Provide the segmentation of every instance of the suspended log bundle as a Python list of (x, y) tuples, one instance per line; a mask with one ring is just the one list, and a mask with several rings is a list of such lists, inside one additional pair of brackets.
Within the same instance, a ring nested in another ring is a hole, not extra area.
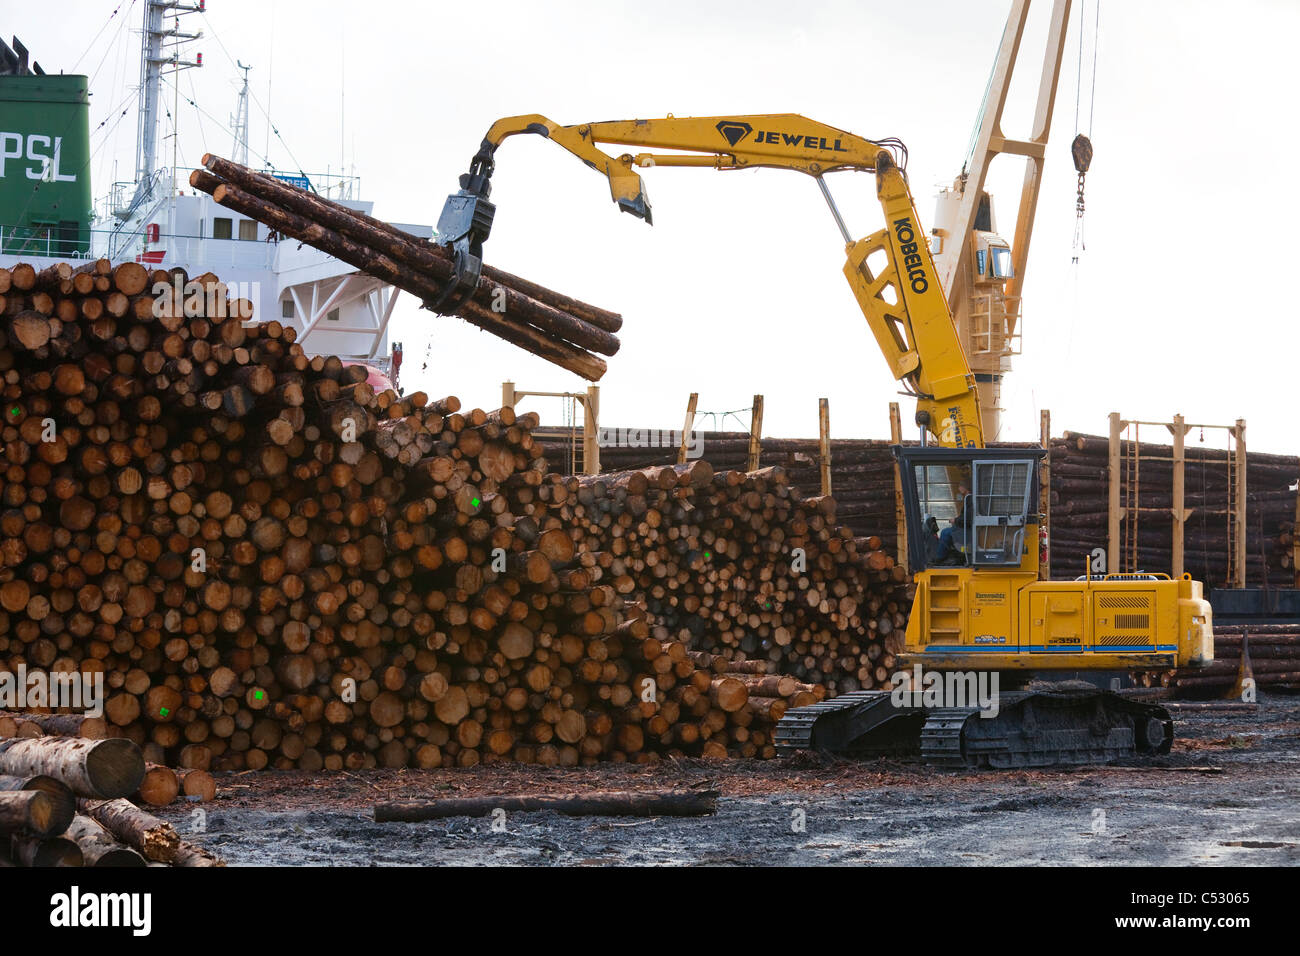
[[(267, 225), (274, 233), (300, 240), (420, 298), (427, 308), (437, 308), (454, 272), (448, 250), (323, 197), (211, 154), (203, 155), (204, 169), (191, 173), (190, 184), (212, 195), (217, 203)], [(447, 309), (474, 325), (592, 381), (599, 380), (607, 369), (603, 357), (616, 354), (621, 316), (565, 296), (491, 267), (485, 267), (479, 285), (471, 297), (460, 306)]]

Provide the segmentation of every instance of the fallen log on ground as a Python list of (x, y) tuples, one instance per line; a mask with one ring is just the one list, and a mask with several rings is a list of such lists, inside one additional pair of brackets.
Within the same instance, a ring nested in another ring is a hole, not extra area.
[(80, 867), (84, 865), (84, 857), (82, 851), (76, 842), (64, 836), (59, 836), (44, 838), (33, 836), (14, 836), (11, 840), (10, 849), (13, 862), (20, 866), (41, 868), (52, 867)]
[(34, 724), (42, 730), (45, 735), (80, 737), (92, 740), (104, 739), (107, 735), (107, 721), (101, 717), (90, 717), (77, 714), (48, 714), (0, 712), (0, 718), (7, 717)]
[(224, 860), (202, 847), (182, 841), (179, 845), (171, 861), (174, 866), (183, 867), (226, 867)]
[(145, 764), (138, 747), (128, 739), (116, 738), (93, 741), (79, 738), (43, 737), (0, 741), (0, 773), (17, 776), (43, 774), (61, 780), (79, 796), (103, 799), (110, 799), (131, 794), (139, 787), (145, 772)]
[(532, 812), (548, 810), (571, 816), (697, 816), (715, 813), (718, 791), (662, 790), (658, 791), (598, 791), (582, 794), (548, 795), (525, 795), (416, 801), (387, 802), (374, 806), (375, 822), (414, 822), (460, 816), (475, 817), (489, 816), (499, 809), (506, 812)]
[(65, 830), (70, 820), (60, 819), (59, 806), (51, 796), (39, 789), (0, 792), (0, 835), (13, 834), (26, 834), (42, 837), (55, 835)]
[(55, 778), (43, 775), (36, 775), (28, 777), (0, 775), (0, 792), (33, 791), (43, 791), (55, 805), (55, 816), (62, 820), (71, 821), (76, 813), (77, 799), (70, 788)]
[(181, 792), (185, 797), (198, 801), (209, 802), (215, 799), (216, 791), (215, 781), (211, 774), (204, 770), (195, 768), (176, 770), (176, 774), (181, 786)]
[(115, 839), (109, 831), (91, 817), (78, 814), (66, 830), (66, 837), (74, 841), (81, 850), (85, 867), (143, 867), (147, 865), (145, 859), (137, 851)]
[(138, 850), (148, 860), (170, 863), (174, 861), (180, 846), (179, 836), (170, 824), (132, 805), (128, 800), (120, 799), (97, 801), (84, 799), (78, 802), (80, 811), (101, 825), (119, 841)]
[(180, 783), (176, 772), (167, 767), (154, 764), (147, 764), (146, 773), (136, 793), (137, 801), (158, 807), (166, 806), (172, 803), (180, 793)]

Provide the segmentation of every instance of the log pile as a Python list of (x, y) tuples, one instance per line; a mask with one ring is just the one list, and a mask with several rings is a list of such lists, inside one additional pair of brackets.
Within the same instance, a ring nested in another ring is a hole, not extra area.
[(1235, 686), (1242, 671), (1243, 646), (1247, 664), (1247, 674), (1253, 676), (1257, 688), (1300, 690), (1300, 624), (1215, 624), (1215, 660), (1209, 666), (1137, 672), (1131, 676), (1139, 686), (1171, 688), (1179, 696), (1222, 696)]
[[(837, 521), (860, 537), (880, 536), (881, 549), (892, 555), (898, 555), (894, 491), (894, 459), (888, 441), (849, 439), (831, 439), (831, 468), (832, 492), (836, 502)], [(615, 472), (676, 463), (678, 450), (667, 430), (631, 428), (608, 429), (610, 443), (601, 446), (602, 471)], [(817, 439), (761, 438), (760, 465), (783, 467), (793, 485), (811, 494), (820, 490), (820, 451)], [(696, 434), (702, 456), (718, 471), (745, 471), (750, 440), (747, 433), (700, 431)], [(538, 435), (553, 469), (566, 473), (574, 438), (567, 432), (551, 428)]]
[[(78, 738), (82, 746), (91, 746), (110, 737), (111, 726), (104, 718), (68, 713), (63, 714), (26, 712), (18, 713), (0, 711), (0, 747), (9, 739), (52, 737)], [(180, 797), (189, 802), (205, 802), (215, 799), (216, 789), (215, 780), (209, 772), (195, 768), (174, 768), (146, 762), (138, 784), (130, 794), (135, 802), (159, 807), (167, 806)], [(150, 740), (142, 749), (147, 762), (150, 755), (162, 755), (163, 749)], [(106, 747), (136, 746), (126, 741), (119, 741)]]
[[(830, 502), (798, 503), (784, 478), (776, 473), (700, 483), (700, 467), (653, 476), (669, 523), (688, 505), (708, 515), (710, 543), (734, 520), (756, 521), (772, 501), (767, 529), (740, 529), (714, 546), (747, 575), (743, 594), (710, 579), (719, 599), (698, 604), (693, 589), (659, 578), (671, 567), (641, 546), (630, 559), (583, 503), (597, 492), (574, 477), (548, 476), (541, 446), (530, 438), (536, 416), (462, 409), (458, 399), (374, 392), (360, 367), (306, 354), (278, 321), (246, 326), (216, 275), (189, 276), (100, 261), (78, 270), (12, 270), (0, 331), (5, 469), (0, 478), (0, 669), (103, 675), (105, 732), (142, 747), (147, 763), (200, 771), (460, 764), (509, 759), (547, 764), (654, 759), (666, 754), (771, 756), (772, 698), (690, 656), (703, 648), (790, 664), (810, 683), (848, 651), (826, 637), (840, 616), (863, 638), (871, 627), (853, 603), (855, 542), (830, 529)], [(806, 546), (816, 607), (798, 608), (804, 582), (763, 564), (785, 559), (756, 543), (760, 530)], [(710, 638), (696, 638), (701, 606), (716, 619), (759, 600), (771, 602)], [(666, 526), (643, 538), (676, 559), (691, 540)], [(154, 772), (148, 790), (166, 797), (173, 782)], [(899, 612), (883, 605), (868, 612), (897, 626)], [(176, 284), (201, 294), (174, 300)], [(606, 525), (613, 499), (599, 493)], [(795, 621), (820, 621), (806, 636)]]
[[(190, 185), (212, 195), (217, 203), (265, 224), (276, 233), (299, 240), (418, 297), (428, 309), (437, 306), (454, 272), (447, 250), (343, 205), (212, 154), (203, 155), (204, 168), (191, 173)], [(559, 366), (595, 382), (607, 371), (603, 357), (616, 354), (621, 317), (486, 265), (475, 293), (453, 312), (465, 320)]]
[(616, 591), (637, 594), (656, 623), (654, 635), (735, 661), (764, 661), (776, 672), (823, 686), (832, 694), (886, 685), (893, 671), (913, 592), (908, 576), (884, 550), (880, 537), (859, 537), (836, 524), (835, 499), (801, 497), (782, 468), (774, 466), (749, 474), (736, 471), (715, 472), (709, 462), (701, 459), (684, 464), (580, 478), (576, 498), (560, 512), (582, 550), (614, 555), (622, 572), (613, 581)]
[[(1053, 577), (1073, 577), (1083, 573), (1085, 558), (1095, 548), (1107, 548), (1109, 443), (1106, 438), (1067, 432), (1061, 439), (1053, 439), (1051, 449), (1052, 486), (1051, 539)], [(1297, 493), (1292, 487), (1300, 474), (1300, 458), (1247, 452), (1247, 586), (1295, 587), (1296, 579), (1291, 559)], [(1186, 450), (1184, 507), (1192, 511), (1185, 525), (1185, 569), (1209, 588), (1230, 586), (1228, 560), (1231, 549), (1227, 518), (1222, 512), (1227, 508), (1230, 457), (1226, 451), (1193, 446), (1190, 441)], [(1168, 572), (1172, 561), (1172, 514), (1152, 511), (1141, 513), (1137, 527), (1137, 558), (1143, 570)], [(1172, 463), (1141, 458), (1138, 468), (1138, 504), (1144, 508), (1169, 509), (1172, 498)], [(1142, 442), (1141, 454), (1172, 458), (1172, 448)], [(1130, 479), (1125, 468), (1120, 500), (1127, 500)], [(1127, 458), (1130, 442), (1122, 442), (1122, 452)]]
[(0, 866), (140, 867), (150, 862), (181, 866), (224, 866), (224, 862), (207, 851), (181, 841), (174, 828), (123, 799), (143, 783), (147, 770), (141, 751), (130, 741), (118, 738), (92, 740), (71, 736), (0, 738)]
[[(1108, 520), (1108, 440), (1070, 432), (1051, 442), (1051, 521), (1052, 573), (1055, 578), (1073, 578), (1083, 572), (1084, 559), (1095, 548), (1106, 549)], [(1300, 476), (1300, 458), (1248, 452), (1247, 577), (1249, 586), (1296, 587), (1300, 569), (1292, 567), (1296, 494), (1290, 487)], [(888, 441), (831, 439), (831, 479), (839, 523), (852, 529), (857, 536), (879, 536), (884, 551), (897, 556), (893, 463)], [(1185, 529), (1185, 568), (1209, 587), (1225, 585), (1229, 544), (1226, 516), (1208, 513), (1226, 508), (1228, 453), (1188, 448), (1185, 475), (1185, 507), (1193, 510)], [(602, 469), (614, 472), (676, 462), (678, 434), (655, 428), (605, 428), (610, 443), (601, 446)], [(761, 439), (761, 463), (783, 466), (796, 486), (813, 491), (820, 487), (818, 441), (814, 439)], [(1140, 518), (1138, 558), (1146, 570), (1168, 570), (1172, 562), (1172, 517), (1146, 512)], [(700, 431), (695, 436), (703, 456), (718, 470), (745, 468), (750, 437), (745, 433)], [(1171, 465), (1143, 460), (1138, 474), (1141, 507), (1169, 507), (1172, 493)], [(553, 466), (563, 471), (570, 460), (575, 437), (562, 429), (550, 429), (538, 435)], [(1143, 443), (1143, 454), (1171, 456), (1170, 448)], [(1000, 443), (1000, 447), (1029, 447), (1018, 443)]]

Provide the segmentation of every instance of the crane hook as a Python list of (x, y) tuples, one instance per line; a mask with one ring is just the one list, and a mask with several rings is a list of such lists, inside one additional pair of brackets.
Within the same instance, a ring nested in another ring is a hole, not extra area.
[(1071, 150), (1076, 170), (1078, 174), (1078, 188), (1076, 209), (1077, 216), (1081, 218), (1084, 212), (1084, 193), (1085, 177), (1093, 157), (1093, 147), (1088, 137), (1081, 133), (1074, 138), (1071, 146)]
[(1074, 237), (1074, 245), (1075, 253), (1071, 261), (1076, 264), (1079, 260), (1078, 249), (1086, 247), (1083, 242), (1083, 217), (1085, 209), (1085, 178), (1093, 157), (1093, 149), (1090, 139), (1080, 132), (1071, 143), (1071, 150), (1075, 167), (1078, 174), (1076, 209), (1076, 223)]

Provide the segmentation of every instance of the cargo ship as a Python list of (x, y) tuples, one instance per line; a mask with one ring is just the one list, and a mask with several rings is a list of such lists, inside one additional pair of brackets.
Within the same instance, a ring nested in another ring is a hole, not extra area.
[[(280, 238), (261, 223), (219, 206), (211, 197), (188, 187), (189, 167), (181, 166), (174, 137), (170, 164), (159, 165), (159, 118), (163, 110), (163, 77), (204, 65), (201, 53), (187, 60), (186, 51), (202, 33), (182, 31), (182, 17), (206, 12), (206, 5), (147, 0), (143, 12), (134, 176), (97, 194), (92, 191), (89, 77), (82, 74), (47, 73), (15, 36), (11, 45), (0, 41), (0, 267), (24, 260), (39, 268), (56, 261), (94, 260), (136, 261), (155, 269), (181, 269), (191, 278), (212, 271), (254, 305), (254, 321), (276, 320), (297, 329), (299, 342), (310, 355), (327, 354), (370, 365), (375, 385), (398, 384), (402, 346), (389, 340), (389, 327), (400, 290), (316, 249)], [(268, 167), (262, 171), (373, 216), (373, 203), (360, 199), (359, 176), (280, 170)], [(248, 165), (248, 68), (236, 61), (244, 76), (231, 127), (233, 146), (229, 158)], [(428, 239), (434, 232), (429, 225), (393, 223), (413, 235)]]

